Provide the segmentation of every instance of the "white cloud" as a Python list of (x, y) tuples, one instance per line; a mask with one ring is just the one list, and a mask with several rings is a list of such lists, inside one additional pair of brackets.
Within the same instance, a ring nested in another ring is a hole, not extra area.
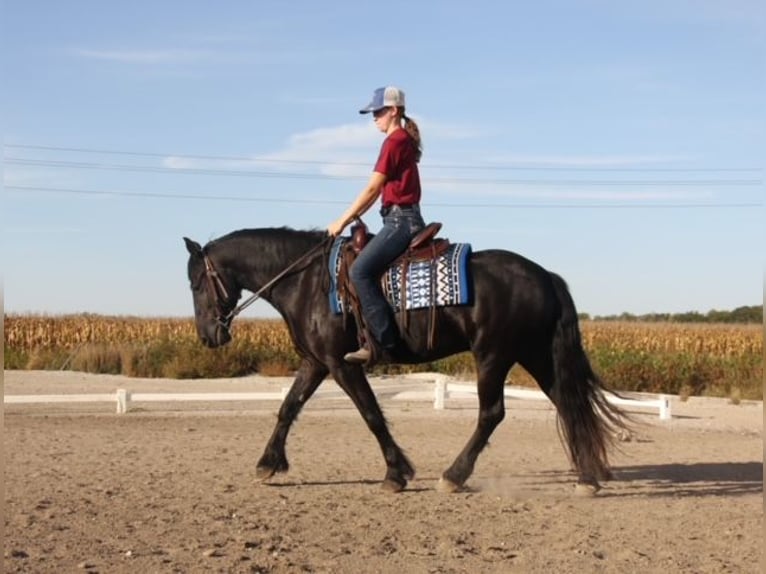
[(314, 153), (318, 152), (323, 154), (334, 153), (340, 150), (358, 149), (360, 147), (369, 147), (380, 143), (380, 135), (371, 123), (355, 123), (331, 127), (314, 129), (307, 132), (296, 134), (289, 138), (285, 153), (293, 152), (300, 154), (306, 152)]
[(421, 129), (424, 137), (427, 141), (442, 141), (455, 141), (477, 139), (485, 136), (490, 133), (487, 129), (472, 125), (447, 123), (429, 120), (426, 118), (420, 118), (413, 116)]
[[(370, 120), (318, 128), (290, 135), (281, 148), (269, 153), (255, 155), (250, 159), (207, 159), (178, 156), (169, 156), (163, 160), (163, 166), (175, 169), (217, 169), (266, 170), (285, 173), (316, 174), (338, 177), (366, 177), (373, 167), (384, 136)], [(474, 138), (482, 133), (476, 128), (462, 125), (431, 122), (415, 118), (424, 133), (430, 141), (437, 140), (448, 141)]]
[(209, 58), (210, 52), (195, 50), (105, 50), (83, 49), (74, 49), (75, 54), (84, 58), (116, 62), (132, 64), (161, 64), (185, 62), (191, 62)]
[(457, 178), (451, 181), (447, 178), (435, 176), (433, 180), (423, 175), (423, 186), (436, 196), (440, 195), (446, 201), (459, 203), (454, 196), (463, 198), (470, 197), (470, 201), (489, 202), (500, 199), (517, 200), (528, 200), (537, 203), (548, 201), (612, 203), (616, 202), (638, 204), (649, 202), (665, 203), (680, 202), (695, 203), (713, 201), (717, 195), (709, 189), (676, 189), (649, 181), (642, 185), (625, 185), (616, 180), (613, 185), (591, 184), (542, 183), (533, 177), (528, 177), (533, 183), (507, 183), (500, 180), (480, 181), (482, 176), (464, 181)]
[(692, 158), (684, 156), (656, 155), (595, 155), (591, 156), (563, 155), (541, 155), (508, 154), (504, 155), (486, 156), (486, 164), (510, 165), (522, 167), (562, 168), (624, 168), (653, 166), (690, 161)]
[[(441, 195), (448, 201), (456, 194), (489, 201), (499, 198), (542, 201), (577, 201), (640, 203), (645, 202), (699, 202), (712, 200), (715, 196), (709, 189), (682, 189), (662, 185), (658, 178), (672, 181), (673, 177), (653, 174), (646, 184), (631, 184), (644, 174), (642, 167), (672, 164), (691, 160), (687, 157), (654, 155), (531, 155), (515, 154), (493, 155), (476, 153), (483, 159), (479, 162), (465, 156), (459, 165), (486, 166), (486, 170), (460, 170), (458, 164), (454, 170), (447, 170), (449, 162), (434, 162), (431, 168), (426, 160), (421, 168), (424, 186), (437, 197)], [(364, 178), (370, 173), (383, 137), (371, 122), (357, 122), (313, 129), (291, 135), (280, 149), (248, 159), (200, 159), (184, 157), (166, 157), (162, 165), (176, 169), (226, 169), (327, 176), (347, 178)], [(472, 127), (428, 122), (424, 120), (422, 126), (424, 132), (443, 142), (439, 147), (449, 148), (448, 141), (479, 137), (480, 130)], [(492, 166), (516, 166), (526, 169), (520, 172), (492, 170)], [(534, 168), (560, 169), (565, 173), (535, 172)], [(571, 173), (590, 168), (602, 172), (593, 174)], [(556, 182), (561, 179), (576, 182), (572, 184)], [(618, 171), (613, 174), (606, 173), (611, 167)], [(590, 185), (581, 184), (581, 180), (593, 181)], [(630, 174), (631, 168), (636, 168), (638, 174)], [(545, 179), (554, 180), (546, 184)]]
[(12, 166), (6, 164), (3, 176), (3, 184), (6, 188), (11, 187), (33, 188), (36, 186), (47, 187), (51, 186), (60, 187), (78, 187), (82, 185), (81, 179), (71, 173), (71, 171), (53, 169), (45, 167), (40, 168), (21, 166)]
[(267, 154), (259, 154), (250, 159), (210, 160), (171, 156), (163, 160), (163, 166), (178, 169), (203, 169), (208, 168), (261, 170), (307, 174), (317, 174), (341, 177), (359, 177), (369, 174), (381, 141), (381, 136), (372, 124), (358, 123), (316, 129), (291, 135), (281, 149)]
[[(265, 160), (275, 160), (275, 168), (278, 162), (316, 162), (322, 165), (304, 165), (303, 169), (311, 169), (322, 174), (340, 176), (356, 176), (369, 174), (374, 164), (384, 136), (371, 121), (367, 121), (320, 128), (295, 134), (289, 137), (283, 149), (258, 157)], [(478, 137), (480, 130), (471, 127), (432, 122), (415, 118), (426, 137), (448, 141)], [(296, 170), (296, 164), (282, 165), (281, 169)]]

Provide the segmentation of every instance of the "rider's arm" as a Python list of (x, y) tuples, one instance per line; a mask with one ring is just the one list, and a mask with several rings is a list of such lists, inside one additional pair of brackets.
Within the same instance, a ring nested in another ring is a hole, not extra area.
[(327, 228), (328, 233), (333, 236), (339, 235), (343, 230), (355, 217), (359, 217), (365, 213), (376, 201), (382, 190), (386, 180), (386, 176), (378, 172), (373, 172), (367, 184), (347, 210), (336, 220), (330, 224)]

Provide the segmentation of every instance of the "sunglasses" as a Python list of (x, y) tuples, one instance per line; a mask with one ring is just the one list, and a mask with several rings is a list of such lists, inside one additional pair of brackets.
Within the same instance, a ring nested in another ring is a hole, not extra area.
[(390, 108), (389, 107), (386, 107), (379, 109), (372, 112), (373, 117), (376, 119), (386, 114)]

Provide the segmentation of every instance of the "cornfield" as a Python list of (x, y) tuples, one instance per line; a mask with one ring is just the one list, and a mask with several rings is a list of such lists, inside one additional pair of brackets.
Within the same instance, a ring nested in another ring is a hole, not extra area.
[[(6, 368), (63, 369), (121, 373), (133, 376), (158, 376), (180, 378), (235, 376), (256, 372), (268, 374), (290, 374), (300, 364), (283, 321), (238, 319), (233, 327), (234, 342), (219, 350), (206, 349), (198, 342), (193, 319), (118, 317), (87, 315), (60, 316), (4, 315), (4, 359)], [(763, 400), (763, 333), (760, 325), (612, 322), (582, 321), (581, 326), (584, 346), (596, 371), (615, 389), (690, 395), (711, 395)], [(378, 366), (378, 372), (429, 370), (473, 377), (472, 358), (467, 353), (418, 367)], [(510, 374), (510, 383), (535, 384), (521, 368), (515, 367)]]
[(583, 343), (596, 369), (610, 382), (619, 381), (623, 389), (686, 395), (710, 395), (737, 398), (763, 399), (763, 331), (761, 325), (678, 323), (636, 323), (582, 322)]
[(748, 356), (761, 356), (763, 351), (763, 338), (761, 325), (678, 323), (661, 323), (595, 322), (588, 321), (580, 323), (585, 348), (610, 346), (616, 353), (639, 352), (647, 354), (668, 353), (703, 355), (725, 358), (736, 358)]

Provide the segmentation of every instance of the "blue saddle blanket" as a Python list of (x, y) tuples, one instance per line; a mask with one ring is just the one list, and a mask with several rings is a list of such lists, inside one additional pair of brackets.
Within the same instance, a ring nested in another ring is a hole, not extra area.
[[(471, 284), (468, 265), (471, 253), (471, 245), (467, 243), (454, 243), (434, 261), (420, 261), (410, 262), (406, 267), (405, 293), (402, 288), (402, 265), (395, 265), (388, 268), (381, 280), (383, 291), (396, 312), (401, 309), (403, 304), (405, 309), (429, 308), (434, 300), (437, 306), (467, 305), (471, 303)], [(330, 296), (330, 305), (333, 312), (337, 314), (342, 313), (344, 303), (339, 295), (337, 287), (337, 278), (341, 263), (342, 246), (350, 239), (347, 237), (338, 237), (333, 244), (328, 262), (331, 280)]]

